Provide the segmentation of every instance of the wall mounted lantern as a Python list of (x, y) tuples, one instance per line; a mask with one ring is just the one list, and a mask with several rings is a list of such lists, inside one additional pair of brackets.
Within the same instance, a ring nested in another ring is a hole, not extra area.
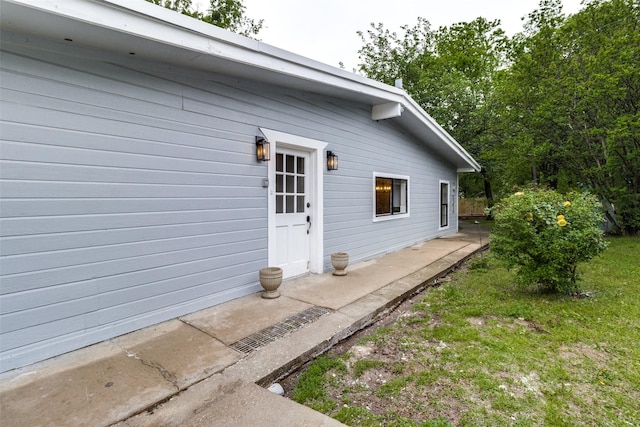
[(268, 141), (264, 137), (256, 136), (256, 156), (258, 161), (270, 161), (270, 145)]
[(332, 170), (338, 170), (338, 156), (334, 153), (331, 151), (327, 151), (327, 169), (331, 171)]

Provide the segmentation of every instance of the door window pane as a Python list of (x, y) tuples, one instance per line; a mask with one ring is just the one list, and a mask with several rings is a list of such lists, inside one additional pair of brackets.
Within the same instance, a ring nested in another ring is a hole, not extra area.
[(286, 172), (289, 173), (295, 173), (294, 165), (295, 163), (295, 156), (290, 155), (286, 155)]
[(297, 157), (297, 173), (300, 174), (304, 174), (305, 172), (305, 158), (303, 157)]
[(277, 154), (276, 155), (276, 171), (281, 172), (283, 171), (283, 154), (279, 153)]
[(296, 178), (292, 175), (286, 175), (286, 192), (289, 193), (293, 193), (295, 192), (294, 183), (295, 183), (294, 178)]
[(287, 195), (286, 198), (286, 213), (293, 213), (295, 212), (294, 208), (295, 196), (291, 196)]
[(276, 195), (276, 213), (283, 213), (283, 201), (284, 203), (283, 197), (282, 195)]
[(297, 196), (297, 212), (300, 213), (304, 213), (305, 211), (305, 197), (303, 196)]

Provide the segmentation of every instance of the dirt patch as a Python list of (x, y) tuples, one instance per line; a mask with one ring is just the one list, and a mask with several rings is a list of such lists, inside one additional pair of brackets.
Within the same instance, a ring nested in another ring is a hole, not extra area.
[[(421, 338), (408, 344), (402, 336), (376, 343), (375, 335), (380, 329), (400, 324), (407, 334), (417, 333), (424, 328), (433, 329), (444, 323), (438, 314), (427, 314), (414, 305), (421, 303), (427, 291), (451, 281), (451, 276), (447, 275), (436, 280), (432, 286), (426, 288), (400, 304), (385, 316), (366, 328), (358, 332), (331, 348), (326, 354), (331, 357), (342, 356), (347, 369), (347, 374), (330, 373), (326, 386), (327, 397), (345, 408), (363, 408), (375, 415), (393, 414), (393, 418), (426, 419), (444, 418), (456, 424), (468, 403), (461, 399), (452, 398), (433, 407), (433, 402), (440, 401), (440, 394), (465, 387), (464, 381), (455, 383), (447, 378), (439, 379), (423, 374), (437, 358), (439, 353), (447, 348), (447, 344), (439, 340)], [(287, 398), (291, 398), (300, 376), (308, 368), (307, 364), (280, 381)], [(360, 376), (354, 374), (356, 364), (363, 361), (373, 363)], [(462, 264), (455, 271), (467, 270), (467, 264)]]
[[(386, 358), (390, 360), (398, 359), (399, 351), (395, 346), (386, 346), (378, 348), (372, 345), (361, 346), (357, 343), (372, 335), (382, 328), (388, 327), (393, 324), (399, 319), (409, 319), (419, 317), (421, 312), (417, 311), (413, 311), (413, 307), (420, 298), (424, 291), (403, 302), (388, 314), (371, 325), (337, 344), (330, 349), (327, 354), (332, 357), (342, 355), (349, 351), (353, 353), (352, 357), (356, 360), (368, 357), (375, 353), (377, 358)], [(308, 363), (300, 369), (280, 381), (285, 391), (285, 396), (290, 398), (293, 391), (297, 384), (299, 375), (307, 368)], [(403, 360), (401, 354), (399, 360)]]
[(559, 350), (559, 356), (564, 359), (570, 362), (587, 359), (591, 361), (600, 367), (605, 368), (608, 362), (609, 358), (608, 354), (605, 352), (583, 344), (577, 344), (570, 346), (562, 345)]
[[(339, 403), (335, 410), (354, 408), (362, 408), (378, 416), (392, 413), (395, 418), (402, 417), (409, 419), (427, 419), (444, 417), (455, 424), (466, 404), (462, 399), (450, 399), (445, 406), (433, 407), (431, 403), (437, 401), (440, 394), (447, 389), (462, 388), (464, 384), (455, 384), (448, 380), (439, 381), (419, 373), (425, 371), (434, 360), (439, 352), (447, 348), (446, 344), (438, 340), (428, 340), (420, 339), (416, 342), (407, 343), (403, 338), (395, 339), (386, 339), (382, 342), (376, 342), (376, 332), (381, 329), (400, 324), (408, 334), (415, 333), (426, 327), (430, 329), (442, 324), (441, 317), (433, 315), (428, 316), (422, 311), (413, 307), (422, 300), (427, 289), (405, 301), (383, 318), (333, 347), (327, 354), (332, 357), (341, 356), (347, 368), (347, 373), (329, 373), (326, 389), (328, 398)], [(285, 397), (291, 398), (301, 373), (307, 368), (303, 368), (280, 381), (285, 393)], [(368, 363), (372, 365), (359, 375), (355, 375), (358, 363)], [(425, 383), (430, 383), (430, 387), (425, 387)], [(441, 279), (439, 285), (445, 281)]]

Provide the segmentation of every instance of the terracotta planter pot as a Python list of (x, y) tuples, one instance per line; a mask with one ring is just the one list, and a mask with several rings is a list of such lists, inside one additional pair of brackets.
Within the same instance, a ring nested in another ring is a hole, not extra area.
[(272, 299), (277, 298), (281, 295), (277, 290), (282, 282), (282, 269), (277, 267), (268, 267), (260, 270), (259, 273), (260, 279), (260, 283), (265, 291), (261, 294), (263, 298)]
[(347, 274), (346, 270), (345, 270), (348, 265), (349, 259), (349, 255), (346, 253), (340, 252), (331, 254), (331, 263), (334, 269), (333, 275), (339, 276), (343, 276)]

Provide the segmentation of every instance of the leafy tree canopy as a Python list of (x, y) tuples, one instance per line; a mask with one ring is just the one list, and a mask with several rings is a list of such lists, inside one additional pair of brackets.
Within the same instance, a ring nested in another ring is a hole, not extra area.
[[(587, 189), (597, 194), (607, 209), (607, 216), (614, 230), (636, 234), (640, 229), (640, 67), (640, 3), (636, 0), (591, 1), (580, 12), (565, 19), (559, 19), (561, 8), (559, 1), (547, 0), (541, 3), (542, 8), (529, 16), (528, 32), (517, 41), (512, 52), (513, 63), (496, 89), (501, 100), (504, 121), (518, 125), (493, 148), (506, 168), (505, 178), (513, 183), (521, 183), (525, 177), (521, 172), (529, 167), (534, 169), (533, 180), (552, 187)], [(525, 154), (514, 159), (513, 152)]]
[(245, 16), (245, 7), (242, 0), (209, 0), (209, 8), (204, 13), (194, 8), (191, 0), (145, 0), (149, 2), (214, 25), (248, 37), (256, 36), (262, 28), (263, 24), (263, 20), (256, 21)]
[(391, 84), (398, 78), (402, 78), (404, 87), (408, 93), (479, 161), (482, 167), (480, 179), (473, 175), (464, 175), (460, 182), (461, 193), (471, 196), (483, 193), (492, 199), (491, 176), (493, 167), (490, 160), (482, 155), (494, 138), (491, 126), (494, 78), (499, 69), (504, 66), (508, 50), (509, 40), (499, 26), (500, 22), (481, 18), (433, 30), (427, 20), (419, 18), (416, 27), (401, 27), (405, 32), (402, 37), (385, 29), (383, 24), (372, 25), (368, 33), (358, 32), (365, 45), (359, 52), (361, 62), (360, 69), (367, 76)]
[(404, 34), (400, 36), (385, 29), (383, 24), (372, 25), (368, 32), (358, 32), (364, 44), (360, 51), (360, 70), (369, 77), (391, 84), (402, 77), (405, 90), (479, 161), (483, 168), (481, 178), (463, 176), (460, 183), (461, 191), (471, 197), (482, 191), (491, 199), (492, 185), (505, 195), (515, 186), (534, 183), (564, 190), (588, 190), (597, 195), (605, 208), (612, 230), (634, 234), (640, 231), (640, 66), (640, 2), (636, 0), (585, 0), (583, 10), (567, 17), (563, 14), (560, 0), (541, 0), (539, 8), (528, 15), (524, 31), (509, 39), (500, 28), (500, 22), (481, 18), (433, 30), (427, 20), (419, 18), (416, 27), (403, 27)]

